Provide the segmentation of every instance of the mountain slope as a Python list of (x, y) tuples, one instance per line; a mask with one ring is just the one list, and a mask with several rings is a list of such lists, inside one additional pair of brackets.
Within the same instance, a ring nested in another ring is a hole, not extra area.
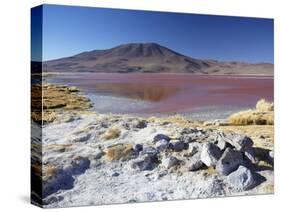
[(208, 60), (203, 60), (197, 59), (180, 54), (172, 50), (155, 43), (131, 43), (122, 45), (106, 50), (97, 50), (81, 53), (73, 56), (45, 62), (43, 64), (43, 70), (49, 72), (55, 71), (56, 72), (90, 72), (123, 73), (131, 73), (135, 72), (146, 73), (185, 73), (234, 74), (264, 74), (273, 75), (273, 65), (265, 63), (261, 64), (253, 64), (234, 62), (223, 62)]

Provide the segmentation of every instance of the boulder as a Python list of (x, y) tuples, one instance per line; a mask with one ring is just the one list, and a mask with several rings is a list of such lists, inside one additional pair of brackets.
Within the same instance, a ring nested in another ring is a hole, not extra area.
[(216, 141), (215, 144), (223, 151), (228, 147), (228, 143), (224, 140), (226, 139), (223, 139), (223, 138), (219, 136)]
[(256, 186), (258, 182), (256, 181), (254, 176), (250, 169), (247, 168), (241, 165), (240, 165), (237, 170), (228, 175), (227, 179), (230, 184), (232, 185), (235, 190), (242, 191), (248, 190)]
[(169, 141), (172, 139), (168, 136), (163, 134), (158, 134), (153, 138), (153, 142), (156, 142), (160, 140), (165, 140)]
[(200, 169), (200, 168), (204, 166), (203, 162), (201, 160), (200, 154), (199, 152), (197, 153), (191, 157), (187, 159), (186, 163), (186, 167), (188, 171), (196, 171)]
[(220, 173), (224, 175), (227, 175), (236, 170), (239, 166), (243, 164), (243, 156), (242, 152), (237, 151), (232, 149), (228, 147), (225, 151), (221, 157), (218, 161), (216, 165), (216, 170)]
[(230, 134), (225, 137), (221, 139), (223, 139), (238, 150), (238, 151), (242, 150), (242, 151), (250, 147), (252, 147), (253, 143), (253, 141), (248, 137), (244, 135), (236, 134)]
[(136, 144), (134, 147), (134, 151), (138, 153), (142, 151), (143, 149), (143, 145), (139, 144)]
[(74, 178), (71, 174), (71, 173), (66, 171), (62, 169), (57, 169), (56, 172), (56, 174), (46, 180), (43, 180), (42, 183), (42, 197), (45, 198), (50, 195), (60, 190), (65, 190), (72, 189), (74, 184), (75, 179)]
[(157, 155), (147, 155), (142, 159), (140, 159), (136, 161), (133, 161), (132, 166), (135, 169), (139, 169), (141, 171), (149, 171), (154, 169), (158, 164), (159, 163)]
[(179, 151), (183, 151), (181, 150), (185, 149), (188, 144), (185, 144), (184, 141), (180, 140), (171, 140), (169, 145), (169, 149), (170, 148), (173, 150), (178, 152)]
[(201, 147), (199, 144), (200, 143), (194, 142), (188, 144), (188, 148), (186, 152), (186, 153), (188, 156), (192, 156), (198, 152), (200, 151)]
[(166, 168), (168, 169), (175, 166), (179, 165), (181, 161), (176, 158), (177, 157), (172, 156), (162, 159), (162, 165)]
[(222, 151), (216, 145), (212, 143), (207, 143), (203, 145), (200, 157), (201, 157), (201, 161), (207, 166), (210, 167), (215, 167), (217, 162), (221, 156), (222, 155)]
[(79, 175), (85, 172), (85, 170), (89, 168), (90, 166), (90, 160), (88, 158), (80, 156), (78, 156), (74, 158), (72, 162), (71, 160), (71, 166), (65, 169), (65, 171), (69, 172), (73, 175)]
[(244, 153), (246, 157), (247, 158), (249, 159), (251, 163), (256, 164), (260, 163), (259, 162), (258, 158), (256, 157), (254, 148), (251, 147), (251, 148), (246, 149), (244, 152)]
[(274, 160), (273, 157), (273, 152), (267, 149), (256, 147), (257, 148), (253, 148), (255, 155), (258, 159), (258, 160), (262, 161), (266, 161), (264, 162), (271, 164), (269, 165), (273, 165)]
[(166, 150), (169, 146), (169, 141), (162, 139), (163, 140), (159, 140), (156, 144), (155, 147), (159, 152), (162, 151)]

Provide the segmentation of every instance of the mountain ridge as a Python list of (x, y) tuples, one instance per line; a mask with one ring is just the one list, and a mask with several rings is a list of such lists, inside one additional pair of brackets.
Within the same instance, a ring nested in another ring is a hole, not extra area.
[(203, 59), (198, 59), (184, 55), (164, 46), (154, 43), (129, 43), (116, 46), (108, 49), (87, 51), (71, 56), (43, 62), (43, 70), (46, 72), (84, 72), (107, 73), (182, 73), (205, 74), (260, 74), (273, 75), (273, 64), (267, 63), (257, 63), (253, 64), (244, 62), (233, 61), (227, 62), (222, 62), (217, 60)]

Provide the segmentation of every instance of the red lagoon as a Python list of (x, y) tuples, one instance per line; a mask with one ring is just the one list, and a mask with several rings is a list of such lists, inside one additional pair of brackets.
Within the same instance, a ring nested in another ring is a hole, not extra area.
[[(136, 105), (130, 112), (147, 114), (160, 113), (183, 113), (191, 111), (197, 108), (210, 107), (234, 106), (237, 108), (245, 108), (254, 107), (256, 103), (260, 98), (264, 98), (269, 101), (273, 101), (274, 87), (273, 76), (233, 75), (201, 75), (179, 74), (145, 74), (141, 73), (137, 74), (101, 73), (75, 73), (56, 76), (53, 80), (56, 82), (76, 86), (83, 90), (88, 94), (111, 96), (123, 99), (131, 99), (149, 103), (149, 107), (139, 107)], [(106, 112), (118, 112), (118, 108), (115, 107), (114, 102), (112, 102), (112, 111), (103, 111)], [(99, 105), (97, 102), (97, 109), (99, 109)], [(95, 97), (92, 98), (95, 104)], [(126, 101), (123, 106), (126, 107)]]

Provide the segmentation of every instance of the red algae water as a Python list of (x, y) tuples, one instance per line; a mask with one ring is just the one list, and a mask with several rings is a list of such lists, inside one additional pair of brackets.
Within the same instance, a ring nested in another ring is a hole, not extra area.
[[(273, 76), (235, 75), (201, 75), (179, 74), (121, 74), (91, 73), (75, 73), (59, 75), (55, 76), (51, 81), (64, 84), (76, 86), (82, 90), (90, 97), (94, 104), (95, 110), (101, 112), (146, 114), (175, 114), (179, 113), (184, 114), (204, 113), (204, 109), (208, 108), (207, 112), (212, 118), (212, 113), (223, 113), (231, 108), (237, 111), (242, 109), (255, 107), (256, 102), (260, 99), (264, 98), (269, 101), (273, 101), (274, 85)], [(215, 118), (225, 118), (226, 114), (223, 116), (213, 117)]]

